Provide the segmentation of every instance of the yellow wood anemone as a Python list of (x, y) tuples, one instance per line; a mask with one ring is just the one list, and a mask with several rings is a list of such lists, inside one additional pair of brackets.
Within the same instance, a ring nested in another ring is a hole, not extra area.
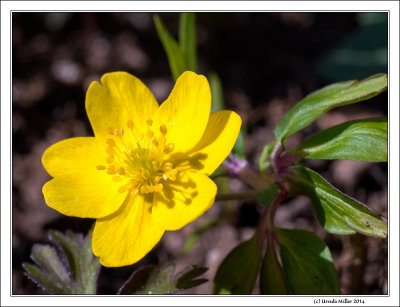
[(220, 111), (210, 114), (211, 104), (211, 93), (207, 78), (192, 72), (185, 72), (180, 76), (167, 100), (160, 107), (149, 89), (137, 78), (125, 72), (114, 72), (103, 75), (101, 81), (90, 84), (86, 97), (86, 110), (95, 136), (66, 139), (53, 145), (46, 150), (42, 158), (43, 166), (53, 178), (44, 185), (43, 192), (47, 205), (65, 215), (96, 219), (92, 244), (93, 251), (103, 265), (111, 267), (129, 265), (139, 261), (156, 245), (165, 231), (177, 230), (199, 217), (213, 204), (217, 189), (215, 183), (208, 178), (229, 154), (237, 138), (241, 123), (240, 117), (232, 111)]

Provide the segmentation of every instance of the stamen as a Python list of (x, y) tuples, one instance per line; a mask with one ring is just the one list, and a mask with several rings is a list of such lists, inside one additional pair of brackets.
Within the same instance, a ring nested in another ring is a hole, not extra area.
[(120, 186), (118, 189), (119, 194), (120, 193), (124, 193), (126, 190), (127, 189), (127, 185), (122, 185), (124, 186)]
[(148, 130), (146, 134), (149, 139), (153, 138), (154, 134), (154, 132), (150, 130)]
[(106, 152), (107, 153), (111, 155), (114, 151), (113, 151), (112, 147), (107, 146), (105, 150)]
[(164, 124), (160, 126), (160, 131), (163, 136), (165, 136), (167, 133), (167, 128)]
[[(146, 122), (148, 127), (147, 132), (138, 134), (134, 132), (134, 124), (132, 120), (127, 120), (125, 128), (107, 128), (107, 133), (113, 136), (105, 139), (106, 146), (105, 151), (107, 154), (105, 158), (106, 165), (97, 165), (96, 170), (105, 170), (110, 175), (112, 182), (120, 182), (125, 181), (116, 189), (120, 193), (129, 192), (133, 197), (139, 193), (146, 194), (156, 192), (161, 192), (163, 188), (162, 180), (166, 181), (168, 180), (172, 181), (176, 180), (178, 172), (174, 167), (172, 163), (166, 161), (164, 154), (168, 154), (174, 150), (174, 145), (171, 143), (166, 144), (167, 126), (163, 124), (159, 128), (160, 134), (154, 136), (154, 131), (150, 128), (153, 124), (153, 120), (149, 119)], [(132, 129), (132, 133), (124, 137), (124, 129)]]
[(111, 175), (115, 174), (116, 172), (116, 170), (114, 165), (110, 165), (108, 168), (107, 173)]
[(123, 128), (118, 128), (120, 129), (115, 129), (114, 135), (118, 137), (122, 137), (124, 133), (124, 132)]
[(114, 156), (112, 155), (110, 155), (106, 157), (106, 163), (108, 163), (109, 164), (114, 162)]
[(116, 145), (114, 140), (110, 139), (106, 139), (106, 141), (107, 145), (111, 147)]
[(126, 125), (127, 123), (127, 127), (130, 129), (133, 129), (134, 125), (133, 121), (131, 120), (127, 120)]
[(174, 147), (174, 144), (170, 143), (164, 148), (164, 153), (167, 154), (173, 151)]
[(107, 133), (111, 135), (114, 135), (115, 130), (113, 128), (109, 127), (107, 129)]
[(163, 185), (160, 183), (154, 186), (154, 191), (157, 192), (161, 192), (163, 188)]
[(152, 144), (157, 147), (159, 145), (156, 139), (153, 137), (152, 140)]
[(165, 136), (162, 136), (158, 138), (158, 142), (160, 145), (164, 145), (166, 141), (166, 140)]

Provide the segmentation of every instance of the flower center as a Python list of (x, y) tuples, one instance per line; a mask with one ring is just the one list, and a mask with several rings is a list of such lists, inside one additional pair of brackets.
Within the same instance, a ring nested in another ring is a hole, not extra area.
[[(96, 168), (101, 171), (105, 171), (111, 176), (111, 180), (115, 182), (122, 182), (117, 191), (121, 193), (128, 191), (133, 195), (140, 193), (145, 193), (160, 192), (163, 188), (163, 181), (172, 180), (176, 180), (177, 170), (173, 168), (172, 163), (166, 161), (166, 156), (174, 150), (174, 144), (166, 142), (167, 128), (164, 124), (160, 126), (156, 136), (152, 129), (153, 121), (150, 119), (147, 120), (147, 133), (137, 133), (132, 120), (127, 120), (125, 129), (119, 128), (115, 129), (110, 127), (107, 131), (109, 136), (106, 140), (106, 146), (105, 150), (107, 154), (105, 161), (105, 165), (98, 165)], [(125, 130), (132, 135), (130, 137), (125, 134)]]

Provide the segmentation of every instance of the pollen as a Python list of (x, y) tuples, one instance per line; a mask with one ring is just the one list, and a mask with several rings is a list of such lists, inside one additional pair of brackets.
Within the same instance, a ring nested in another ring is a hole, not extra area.
[(168, 182), (175, 181), (178, 173), (174, 166), (169, 160), (170, 155), (174, 149), (174, 143), (168, 142), (168, 132), (166, 124), (162, 124), (158, 127), (153, 127), (154, 123), (152, 119), (146, 119), (145, 131), (139, 130), (132, 120), (128, 119), (125, 123), (124, 127), (108, 127), (106, 131), (108, 135), (105, 141), (105, 154), (104, 158), (106, 165), (99, 165), (95, 168), (100, 171), (105, 171), (110, 176), (110, 180), (119, 184), (116, 190), (120, 193), (128, 193), (133, 196), (140, 193), (147, 194), (161, 192)]

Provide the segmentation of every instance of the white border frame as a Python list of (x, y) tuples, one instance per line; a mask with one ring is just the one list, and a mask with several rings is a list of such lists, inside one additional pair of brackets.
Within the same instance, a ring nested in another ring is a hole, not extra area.
[[(399, 156), (399, 14), (399, 3), (395, 1), (228, 1), (204, 1), (95, 1), (1, 1), (1, 149), (1, 306), (69, 306), (76, 305), (99, 306), (119, 305), (123, 306), (138, 305), (181, 306), (189, 305), (194, 306), (216, 305), (221, 306), (263, 306), (267, 305), (280, 306), (284, 305), (293, 306), (310, 306), (315, 304), (315, 299), (322, 298), (348, 299), (361, 298), (365, 300), (365, 306), (394, 306), (399, 304), (399, 262), (397, 261), (399, 253)], [(239, 11), (286, 11), (323, 11), (390, 11), (389, 90), (390, 111), (389, 116), (390, 145), (389, 190), (390, 215), (389, 246), (390, 271), (389, 290), (390, 296), (323, 296), (319, 297), (309, 296), (150, 296), (61, 296), (11, 296), (11, 270), (9, 266), (11, 262), (11, 173), (11, 68), (11, 11), (58, 11), (62, 10), (79, 11), (92, 11), (94, 7), (98, 11), (151, 11), (155, 8), (159, 11), (225, 11), (228, 7), (230, 12)]]

